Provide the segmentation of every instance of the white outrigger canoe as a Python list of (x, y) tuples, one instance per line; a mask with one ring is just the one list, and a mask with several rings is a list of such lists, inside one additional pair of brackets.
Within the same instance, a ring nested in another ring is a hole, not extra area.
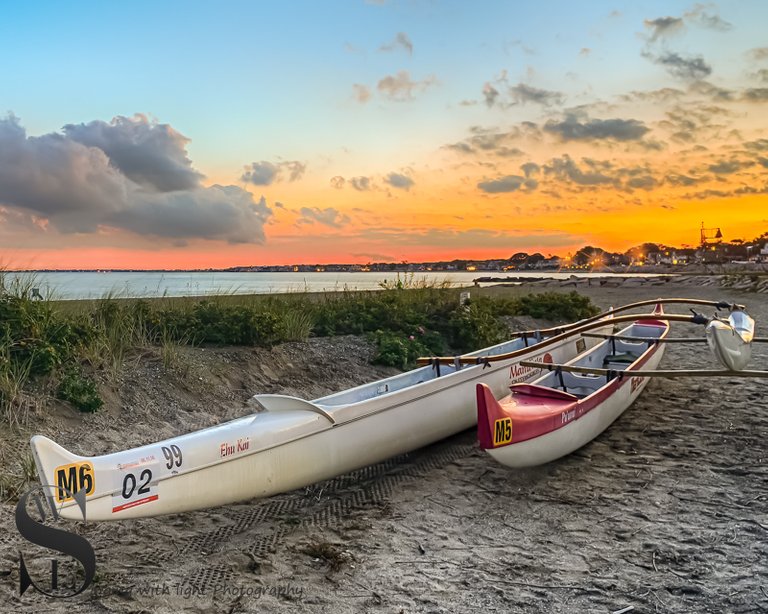
[[(462, 357), (452, 365), (435, 364), (311, 401), (280, 395), (257, 395), (252, 399), (260, 412), (210, 428), (120, 452), (92, 457), (76, 456), (45, 436), (33, 436), (31, 444), (41, 483), (51, 490), (51, 501), (62, 517), (79, 519), (83, 516), (76, 498), (85, 495), (88, 520), (118, 520), (182, 512), (216, 506), (257, 497), (265, 497), (309, 485), (418, 448), (476, 425), (475, 386), (480, 380), (488, 386), (489, 394), (503, 396), (511, 384), (525, 382), (539, 375), (538, 368), (518, 366), (521, 359), (538, 363), (567, 361), (598, 342), (575, 333), (564, 333), (532, 341), (527, 335)], [(613, 326), (610, 319), (601, 322), (591, 318), (588, 325), (609, 332)], [(470, 359), (476, 364), (461, 368)], [(571, 329), (579, 324), (560, 328)]]
[[(511, 385), (511, 394), (499, 401), (489, 388), (481, 383), (477, 385), (478, 443), (497, 461), (509, 467), (526, 467), (544, 464), (569, 454), (588, 443), (601, 433), (629, 407), (644, 389), (648, 381), (645, 377), (631, 376), (632, 372), (642, 368), (655, 369), (662, 357), (669, 325), (666, 321), (643, 318), (571, 360), (529, 383)], [(663, 317), (659, 308), (655, 314)]]

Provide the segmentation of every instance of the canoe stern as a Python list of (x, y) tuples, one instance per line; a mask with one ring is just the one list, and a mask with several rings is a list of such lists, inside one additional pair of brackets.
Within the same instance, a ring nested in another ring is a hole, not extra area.
[(483, 383), (479, 383), (476, 387), (478, 419), (478, 443), (482, 449), (489, 449), (508, 444), (512, 439), (512, 423), (510, 418), (496, 399), (491, 389)]

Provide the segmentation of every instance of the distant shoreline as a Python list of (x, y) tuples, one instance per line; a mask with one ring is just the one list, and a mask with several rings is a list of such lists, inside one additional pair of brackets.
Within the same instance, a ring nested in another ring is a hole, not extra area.
[(473, 271), (464, 269), (415, 269), (404, 266), (390, 268), (356, 269), (352, 264), (306, 265), (298, 265), (301, 270), (294, 270), (288, 265), (266, 266), (262, 268), (237, 267), (227, 268), (165, 269), (96, 268), (90, 269), (14, 269), (10, 268), (0, 269), (0, 274), (5, 273), (158, 273), (178, 274), (183, 273), (210, 273), (245, 274), (262, 273), (267, 274), (282, 273), (305, 274), (325, 273), (376, 274), (453, 274), (476, 273), (480, 277), (527, 274), (539, 274), (543, 276), (554, 274), (572, 274), (577, 276), (585, 274), (635, 275), (640, 274), (675, 275), (714, 275), (743, 272), (768, 273), (768, 263), (738, 262), (717, 264), (700, 264), (678, 265), (665, 264), (624, 267), (518, 269), (506, 271), (498, 269), (478, 269)]

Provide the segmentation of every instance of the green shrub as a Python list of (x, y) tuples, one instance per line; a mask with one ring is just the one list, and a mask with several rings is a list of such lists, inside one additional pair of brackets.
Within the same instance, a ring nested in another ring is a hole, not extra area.
[(57, 398), (68, 402), (78, 409), (82, 412), (94, 412), (102, 406), (103, 402), (98, 392), (98, 388), (93, 380), (85, 376), (80, 368), (70, 368), (64, 372), (57, 389)]
[(496, 318), (491, 309), (482, 304), (470, 304), (456, 310), (452, 315), (449, 322), (450, 345), (460, 352), (467, 352), (497, 344), (508, 338), (509, 330), (503, 323)]
[(598, 314), (599, 310), (587, 296), (582, 295), (574, 290), (566, 294), (553, 292), (525, 295), (519, 298), (518, 314), (523, 315), (528, 315), (535, 318), (546, 319), (557, 321), (574, 321)]
[(377, 347), (377, 351), (373, 359), (372, 363), (395, 367), (405, 370), (413, 366), (417, 358), (429, 354), (430, 350), (412, 335), (404, 336), (402, 334), (379, 330), (372, 334)]
[(236, 305), (226, 306), (212, 301), (203, 301), (194, 306), (192, 313), (192, 329), (194, 338), (198, 341), (219, 344), (244, 345), (259, 345), (269, 347), (280, 341), (281, 318), (278, 314), (271, 312), (259, 312), (254, 307), (246, 305)]

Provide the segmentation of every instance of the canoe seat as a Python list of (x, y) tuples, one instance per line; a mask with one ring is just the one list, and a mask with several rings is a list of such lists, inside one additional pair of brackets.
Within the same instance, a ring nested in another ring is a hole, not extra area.
[(606, 365), (610, 363), (629, 364), (633, 363), (639, 356), (639, 354), (632, 352), (625, 352), (619, 353), (606, 355), (603, 361), (603, 364)]

